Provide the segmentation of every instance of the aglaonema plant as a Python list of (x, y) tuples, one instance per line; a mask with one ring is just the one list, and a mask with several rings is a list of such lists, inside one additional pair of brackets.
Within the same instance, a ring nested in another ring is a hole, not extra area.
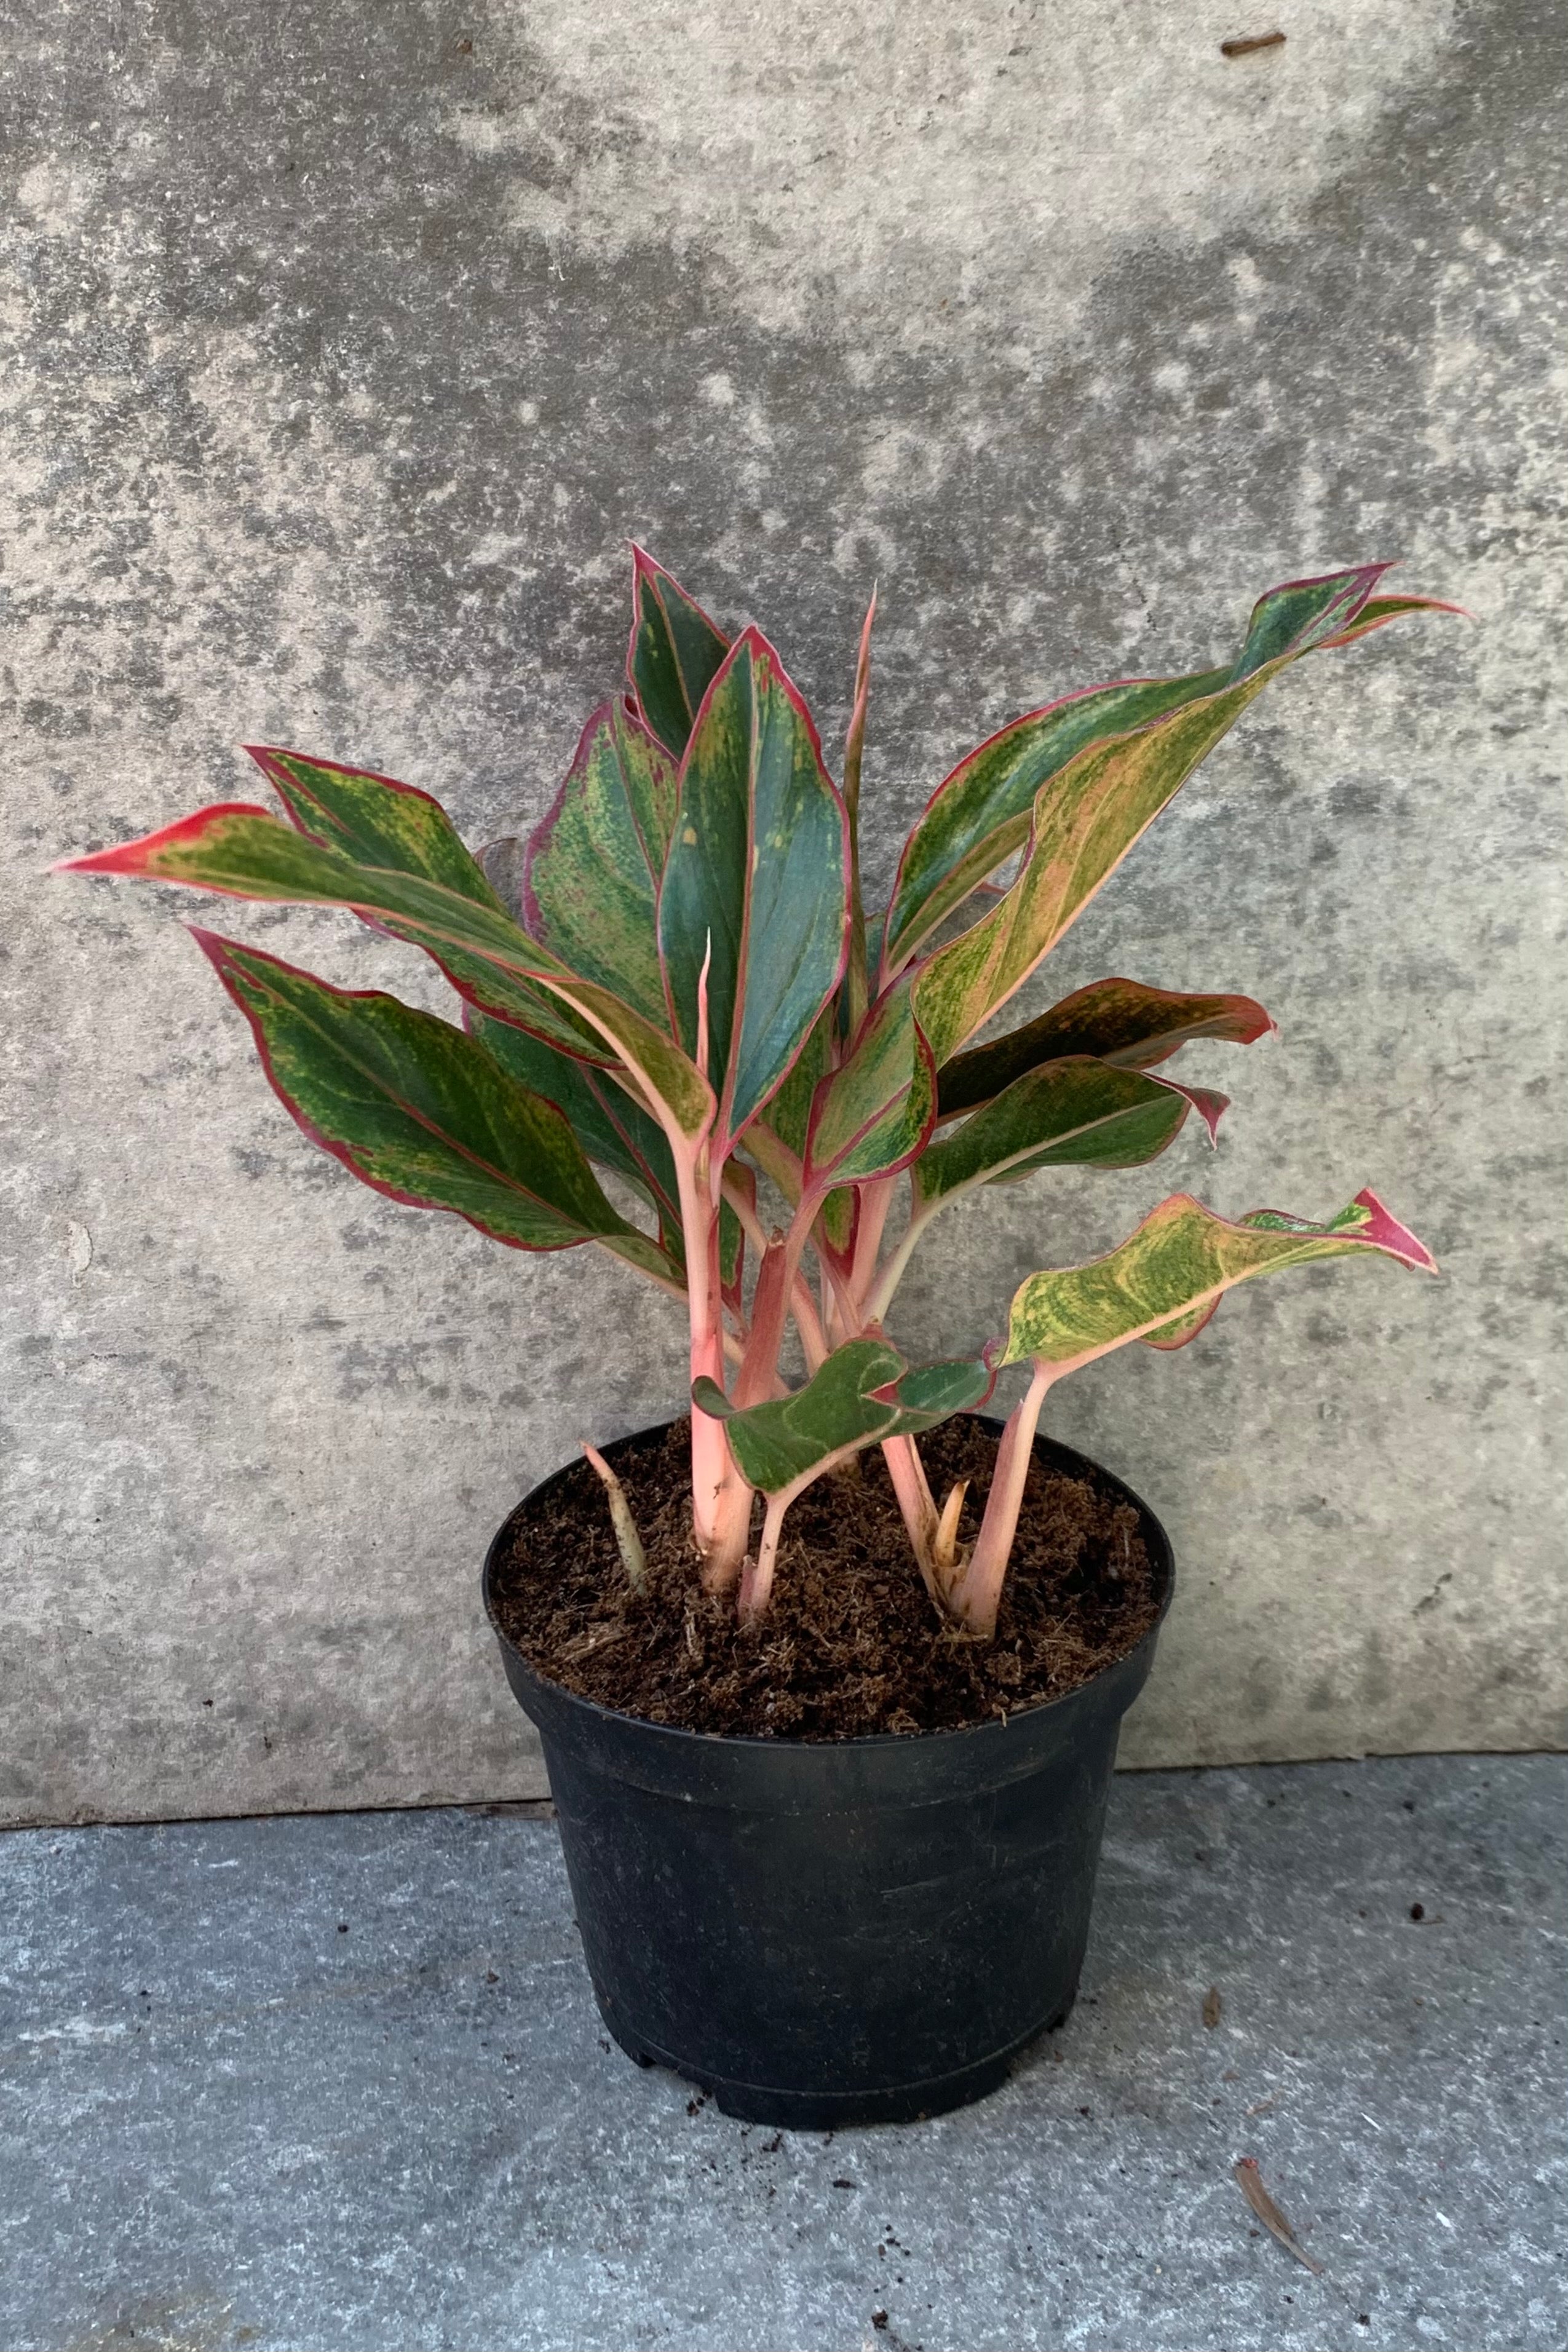
[[(1434, 600), (1379, 593), (1384, 564), (1282, 584), (1258, 601), (1234, 661), (1188, 677), (1119, 680), (1034, 709), (982, 742), (936, 789), (905, 842), (887, 908), (868, 919), (860, 887), (860, 783), (873, 614), (862, 633), (840, 782), (829, 774), (812, 718), (771, 643), (753, 626), (731, 640), (663, 569), (637, 550), (626, 690), (594, 711), (556, 801), (529, 838), (469, 854), (435, 799), (380, 774), (271, 747), (251, 750), (284, 811), (226, 803), (66, 868), (175, 882), (238, 898), (334, 905), (429, 954), (462, 999), (462, 1028), (376, 992), (344, 992), (259, 950), (192, 928), (251, 1028), (268, 1079), (301, 1129), (364, 1182), (398, 1201), (452, 1212), (509, 1247), (551, 1251), (594, 1242), (688, 1309), (693, 1539), (702, 1581), (753, 1622), (767, 1609), (785, 1511), (805, 1487), (870, 1445), (881, 1445), (921, 1576), (943, 1619), (980, 1638), (993, 1632), (1042, 1402), (1057, 1381), (1122, 1346), (1184, 1347), (1237, 1283), (1321, 1258), (1379, 1255), (1432, 1272), (1430, 1254), (1367, 1190), (1323, 1223), (1268, 1210), (1228, 1219), (1178, 1192), (1104, 1258), (1026, 1278), (994, 1340), (973, 1355), (912, 1366), (886, 1333), (901, 1274), (941, 1212), (979, 1188), (1068, 1166), (1123, 1168), (1157, 1158), (1194, 1113), (1213, 1136), (1227, 1097), (1177, 1081), (1168, 1065), (1191, 1039), (1253, 1043), (1275, 1024), (1248, 996), (1181, 993), (1118, 977), (1079, 990), (1012, 1033), (976, 1043), (1220, 738), (1293, 662), (1351, 644)], [(936, 1503), (918, 1451), (921, 1433), (989, 1400), (1000, 1370), (1020, 1365), (1029, 1378), (1005, 1427), (977, 1539), (959, 1544), (960, 1489)], [(615, 1475), (595, 1450), (628, 1573), (645, 1572), (639, 1536)], [(619, 1177), (644, 1208), (636, 1223), (614, 1204), (595, 1170)], [(780, 1368), (793, 1329), (808, 1375), (792, 1392)]]

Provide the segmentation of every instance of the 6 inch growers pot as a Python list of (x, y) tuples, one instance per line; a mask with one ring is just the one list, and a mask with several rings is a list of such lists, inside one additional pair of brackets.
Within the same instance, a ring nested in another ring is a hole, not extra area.
[(577, 1696), (536, 1673), (501, 1627), (496, 1607), (497, 1566), (521, 1528), (548, 1514), (563, 1470), (531, 1490), (497, 1535), (486, 1559), (482, 1591), (513, 1693), (540, 1731), (587, 1966), (605, 2026), (634, 2060), (670, 2067), (713, 2095), (723, 2112), (746, 2120), (806, 2129), (918, 2119), (978, 2098), (1001, 2083), (1025, 2045), (1066, 2017), (1077, 1991), (1121, 1718), (1146, 1680), (1174, 1577), (1170, 1542), (1152, 1510), (1119, 1481), (1070, 1448), (1037, 1436), (1034, 1454), (1042, 1466), (1091, 1480), (1138, 1511), (1161, 1615), (1133, 1650), (1062, 1698), (966, 1729), (823, 1742), (703, 1734), (653, 1724)]

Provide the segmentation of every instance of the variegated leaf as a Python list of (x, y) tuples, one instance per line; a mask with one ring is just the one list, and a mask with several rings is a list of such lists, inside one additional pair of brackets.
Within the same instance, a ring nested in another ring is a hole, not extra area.
[(837, 1348), (803, 1388), (788, 1398), (737, 1409), (710, 1379), (694, 1382), (692, 1395), (697, 1409), (723, 1421), (731, 1451), (749, 1484), (772, 1496), (797, 1486), (835, 1458), (889, 1437), (921, 1433), (960, 1411), (975, 1409), (990, 1395), (994, 1375), (983, 1358), (910, 1368), (898, 1350), (883, 1340), (861, 1339)]
[(682, 763), (677, 823), (660, 896), (659, 932), (667, 990), (678, 1036), (689, 1055), (696, 1055), (706, 1025), (709, 1079), (720, 1099), (719, 1148), (726, 1150), (784, 1082), (841, 976), (847, 940), (847, 823), (843, 801), (827, 776), (810, 715), (772, 646), (755, 629), (748, 629), (733, 647), (700, 709)]
[(1360, 609), (1352, 624), (1326, 641), (1324, 648), (1344, 646), (1381, 628), (1395, 619), (1415, 613), (1434, 613), (1469, 617), (1464, 607), (1436, 599), (1399, 595), (1387, 597), (1373, 597)]
[[(424, 878), (489, 909), (500, 905), (516, 919), (517, 912), (479, 856), (468, 853), (441, 805), (427, 793), (381, 774), (273, 747), (247, 746), (247, 751), (277, 791), (294, 826), (309, 839), (362, 865)], [(584, 1057), (602, 1063), (610, 1058), (604, 1039), (548, 992), (515, 978), (507, 984), (508, 1003), (514, 1015), (523, 1010), (537, 1034)], [(453, 950), (442, 966), (460, 992), (482, 996), (488, 979), (483, 968)]]
[(552, 1047), (532, 1034), (466, 1007), (465, 1024), (493, 1059), (521, 1085), (556, 1105), (565, 1116), (590, 1160), (624, 1176), (637, 1186), (658, 1213), (664, 1245), (677, 1256), (682, 1247), (678, 1179), (672, 1153), (663, 1129), (606, 1072)]
[(1229, 675), (1236, 683), (1285, 659), (1343, 641), (1366, 607), (1379, 581), (1391, 567), (1386, 562), (1286, 583), (1265, 593), (1253, 608), (1245, 642)]
[(1241, 652), (1230, 667), (1177, 678), (1124, 681), (1079, 693), (1027, 714), (980, 746), (938, 788), (905, 845), (889, 908), (883, 958), (883, 985), (973, 889), (1027, 839), (1040, 788), (1099, 744), (1170, 718), (1193, 703), (1205, 702), (1305, 652), (1342, 645), (1405, 612), (1436, 608), (1423, 599), (1380, 599), (1377, 618), (1370, 618), (1372, 592), (1388, 565), (1373, 564), (1273, 588), (1255, 606)]
[(805, 1179), (815, 1190), (831, 1180), (847, 1185), (895, 1172), (913, 1160), (931, 1133), (935, 1118), (935, 1074), (930, 1052), (913, 1020), (908, 984), (899, 984), (872, 1009), (856, 1044), (840, 1066), (819, 1084), (814, 1100), (806, 1143)]
[(1337, 1255), (1382, 1255), (1427, 1273), (1437, 1271), (1429, 1251), (1366, 1190), (1325, 1225), (1264, 1210), (1233, 1221), (1219, 1216), (1185, 1193), (1163, 1201), (1127, 1241), (1100, 1260), (1079, 1267), (1036, 1273), (1013, 1296), (1003, 1364), (1030, 1360), (1060, 1371), (1074, 1369), (1135, 1339), (1148, 1339), (1170, 1347), (1192, 1337), (1223, 1293), (1256, 1276)]
[(1067, 1056), (1088, 1055), (1129, 1068), (1150, 1068), (1166, 1060), (1189, 1041), (1205, 1037), (1248, 1044), (1274, 1032), (1276, 1024), (1260, 1004), (1247, 996), (1172, 992), (1114, 977), (1079, 989), (1029, 1024), (994, 1042), (956, 1055), (939, 1073), (939, 1114), (943, 1119), (988, 1102), (1032, 1068)]
[[(912, 1171), (917, 1200), (927, 1206), (983, 1183), (1010, 1182), (1051, 1165), (1133, 1166), (1155, 1158), (1173, 1140), (1194, 1105), (1194, 1094), (1159, 1079), (1087, 1056), (1055, 1060), (1027, 1073), (924, 1153)], [(1226, 1098), (1205, 1094), (1194, 1101), (1213, 1131)]]
[[(556, 1051), (599, 1067), (612, 1067), (618, 1057), (601, 1034), (548, 990), (514, 980), (509, 988), (510, 1004), (506, 1018)], [(510, 918), (523, 928), (522, 908), (527, 843), (513, 835), (487, 842), (474, 856)], [(449, 950), (444, 952), (442, 967), (470, 1009), (486, 1003), (486, 973), (477, 959), (468, 961)]]
[(729, 649), (729, 641), (698, 604), (641, 548), (634, 548), (634, 619), (627, 657), (628, 678), (646, 726), (677, 761), (683, 754), (699, 709)]
[(1217, 1293), (1202, 1305), (1152, 1331), (1141, 1334), (1139, 1343), (1160, 1351), (1173, 1352), (1191, 1343), (1208, 1324), (1217, 1310), (1221, 1295)]
[(595, 712), (584, 730), (571, 768), (551, 809), (530, 838), (522, 877), (521, 916), (524, 927), (576, 973), (599, 982), (662, 1026), (668, 1019), (658, 955), (657, 901), (675, 815), (678, 772), (665, 752), (617, 698)]
[(700, 1073), (668, 1035), (609, 992), (568, 971), (555, 956), (528, 937), (497, 905), (489, 907), (418, 874), (357, 866), (337, 850), (318, 844), (252, 804), (223, 803), (132, 843), (62, 864), (62, 870), (123, 875), (176, 882), (241, 898), (343, 906), (428, 951), (476, 1008), (528, 1027), (536, 1016), (535, 983), (542, 983), (588, 1022), (644, 1087), (652, 1108), (685, 1138), (700, 1139), (711, 1126), (714, 1100)]
[(738, 1214), (726, 1199), (721, 1202), (719, 1227), (720, 1279), (722, 1295), (738, 1308), (741, 1303), (740, 1286), (746, 1236)]
[(1081, 753), (1040, 792), (1023, 866), (1014, 884), (991, 911), (931, 958), (914, 977), (914, 1009), (939, 1068), (1016, 992), (1194, 770), (1270, 679), (1267, 669), (1239, 685), (1192, 703), (1165, 720)]
[(405, 1203), (453, 1212), (492, 1238), (528, 1250), (554, 1250), (594, 1239), (669, 1286), (681, 1282), (679, 1265), (620, 1216), (599, 1186), (566, 1118), (555, 1105), (515, 1081), (474, 1037), (379, 992), (342, 992), (272, 956), (194, 927), (192, 932), (250, 1025), (269, 1082), (304, 1132), (372, 1188)]
[(1228, 672), (1219, 670), (1181, 678), (1131, 679), (1080, 690), (1011, 722), (970, 753), (940, 786), (906, 842), (888, 912), (882, 964), (885, 977), (899, 970), (915, 950), (1026, 838), (1034, 799), (1040, 787), (1087, 745), (1136, 728), (1226, 684)]
[(439, 802), (418, 789), (377, 773), (269, 746), (245, 747), (278, 793), (294, 825), (310, 840), (340, 853), (353, 863), (423, 877), (490, 909), (501, 904), (486, 873), (462, 842)]

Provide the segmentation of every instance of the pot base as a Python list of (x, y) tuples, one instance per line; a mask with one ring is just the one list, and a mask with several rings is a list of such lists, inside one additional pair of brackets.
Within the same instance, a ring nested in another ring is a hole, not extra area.
[(618, 2046), (642, 2068), (663, 2067), (712, 2097), (720, 2111), (732, 2119), (796, 2131), (830, 2131), (858, 2126), (920, 2122), (980, 2100), (1002, 2085), (1022, 2055), (1042, 2037), (1065, 2023), (1076, 1999), (1075, 1993), (1055, 2017), (1031, 2028), (999, 2051), (952, 2072), (925, 2080), (871, 2091), (800, 2092), (698, 2074), (689, 2063), (647, 2043), (620, 2025), (600, 2000), (600, 2015)]

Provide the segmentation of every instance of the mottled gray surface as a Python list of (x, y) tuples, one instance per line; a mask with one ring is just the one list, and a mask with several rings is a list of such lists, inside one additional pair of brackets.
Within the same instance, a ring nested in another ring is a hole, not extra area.
[[(667, 2074), (640, 2074), (603, 2035), (582, 1967), (552, 1824), (461, 1810), (16, 1834), (0, 1840), (0, 2096), (7, 2155), (0, 2197), (0, 2339), (10, 2352), (103, 2352), (132, 2341), (169, 2352), (623, 2352), (664, 2346), (675, 2352), (1559, 2352), (1568, 2336), (1564, 2059), (1568, 1769), (1542, 1759), (1423, 1759), (1121, 1777), (1115, 1790), (1089, 1965), (1076, 2013), (988, 2103), (916, 2127), (784, 2137), (724, 2119)], [(1252, 2224), (1229, 2168), (1250, 2152), (1325, 2275), (1316, 2280)]]
[[(962, 10), (604, 0), (14, 0), (0, 105), (5, 806), (6, 1528), (0, 1818), (43, 1821), (528, 1794), (539, 1766), (489, 1654), (473, 1584), (484, 1541), (522, 1486), (576, 1446), (666, 1410), (681, 1385), (675, 1313), (589, 1254), (531, 1262), (357, 1189), (289, 1128), (176, 919), (176, 895), (36, 879), (46, 861), (251, 790), (236, 741), (277, 739), (384, 766), (442, 794), (474, 839), (540, 813), (621, 655), (626, 538), (642, 536), (730, 618), (763, 617), (839, 740), (853, 632), (874, 574), (884, 611), (868, 785), (873, 868), (953, 756), (1007, 716), (1077, 682), (1215, 658), (1265, 583), (1354, 557), (1404, 555), (1412, 588), (1460, 596), (1479, 624), (1431, 624), (1299, 671), (1217, 755), (1056, 960), (1058, 990), (1107, 971), (1260, 993), (1282, 1024), (1279, 1046), (1189, 1058), (1238, 1097), (1215, 1162), (1184, 1139), (1161, 1171), (1024, 1188), (953, 1214), (904, 1300), (903, 1336), (942, 1350), (984, 1337), (1024, 1271), (1114, 1241), (1169, 1184), (1326, 1214), (1371, 1180), (1438, 1250), (1441, 1286), (1382, 1267), (1323, 1269), (1235, 1301), (1188, 1355), (1104, 1364), (1063, 1391), (1052, 1423), (1132, 1479), (1171, 1524), (1185, 1580), (1123, 1758), (1135, 1763), (1560, 1743), (1563, 1719), (1560, 1362), (1559, 871), (1563, 22), (1551, 0), (1323, 0), (1279, 11), (1286, 47), (1228, 63), (1232, 0), (974, 0)], [(430, 983), (339, 919), (234, 911), (227, 924), (345, 981)]]

